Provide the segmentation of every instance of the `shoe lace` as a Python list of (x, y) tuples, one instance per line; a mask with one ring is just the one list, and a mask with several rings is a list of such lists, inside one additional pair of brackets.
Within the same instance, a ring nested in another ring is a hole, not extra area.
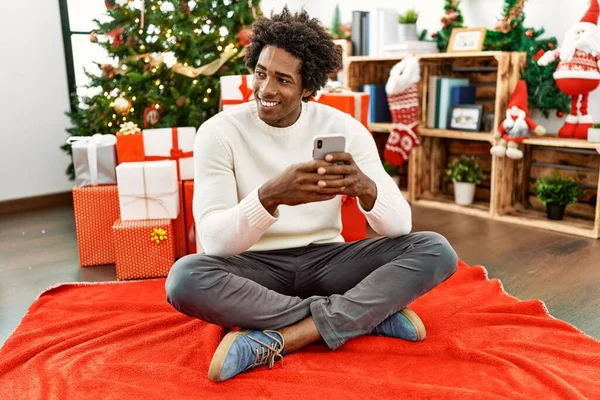
[[(249, 335), (248, 338), (261, 345), (260, 350), (258, 348), (254, 349), (255, 355), (255, 363), (248, 368), (251, 368), (268, 364), (269, 369), (271, 369), (276, 361), (280, 359), (283, 363), (283, 355), (281, 354), (284, 348), (284, 341), (283, 337), (279, 332), (271, 330), (266, 330), (262, 332), (273, 341), (271, 345)], [(282, 339), (280, 340), (276, 337), (278, 336)]]

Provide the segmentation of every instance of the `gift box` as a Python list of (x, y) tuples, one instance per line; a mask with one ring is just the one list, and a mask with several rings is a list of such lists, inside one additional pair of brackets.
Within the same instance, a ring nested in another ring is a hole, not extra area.
[(369, 94), (360, 92), (343, 91), (337, 92), (322, 93), (318, 98), (317, 102), (328, 105), (351, 115), (360, 122), (368, 129), (369, 99)]
[(117, 185), (100, 185), (102, 186), (73, 187), (73, 199), (77, 241), (81, 266), (89, 266), (111, 264), (115, 263), (115, 250), (112, 235), (112, 226), (119, 217), (119, 199)]
[(174, 241), (175, 257), (178, 258), (185, 256), (188, 252), (188, 246), (186, 230), (186, 224), (184, 212), (184, 193), (183, 188), (184, 182), (194, 182), (192, 181), (178, 182), (179, 200), (179, 207), (180, 211), (178, 217), (174, 219), (172, 225), (173, 229)]
[(235, 105), (244, 103), (253, 99), (253, 91), (252, 87), (253, 79), (253, 75), (231, 75), (229, 76), (220, 76), (221, 96), (221, 101), (222, 109), (224, 110)]
[(96, 134), (92, 136), (73, 136), (67, 139), (67, 143), (71, 145), (75, 175), (76, 186), (81, 187), (97, 185), (112, 185), (116, 184), (116, 158), (115, 149), (116, 139), (114, 135), (106, 134)]
[(186, 234), (187, 246), (189, 254), (193, 254), (197, 252), (196, 243), (196, 237), (195, 222), (193, 214), (193, 203), (194, 185), (194, 181), (186, 181), (183, 183), (184, 201), (185, 229)]
[(171, 160), (159, 161), (123, 163), (116, 167), (119, 196), (120, 213), (122, 221), (131, 220), (156, 219), (176, 219), (180, 213), (179, 183), (177, 176), (176, 162)]
[(172, 221), (168, 219), (125, 221), (118, 219), (112, 227), (116, 259), (116, 273), (119, 280), (166, 277), (175, 260)]
[(366, 238), (367, 232), (367, 223), (366, 218), (359, 208), (357, 203), (357, 199), (353, 197), (343, 196), (342, 199), (341, 215), (342, 221), (342, 230), (341, 234), (346, 242), (352, 242)]
[(143, 132), (143, 143), (146, 161), (173, 160), (177, 162), (177, 175), (179, 180), (188, 180), (193, 179), (194, 175), (193, 153), (196, 128), (192, 127), (172, 127), (174, 128), (146, 129)]
[(121, 130), (116, 135), (117, 160), (119, 164), (125, 162), (140, 162), (145, 160), (144, 144), (142, 132), (135, 123), (126, 123), (121, 126)]

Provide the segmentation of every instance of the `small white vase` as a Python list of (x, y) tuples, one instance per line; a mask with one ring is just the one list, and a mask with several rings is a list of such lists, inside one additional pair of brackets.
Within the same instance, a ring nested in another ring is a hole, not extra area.
[(458, 182), (453, 182), (454, 188), (455, 201), (459, 205), (469, 205), (473, 203), (475, 192), (476, 186), (474, 183)]
[(596, 143), (600, 143), (600, 128), (589, 128), (588, 131), (588, 142)]
[(417, 29), (416, 24), (399, 24), (398, 27), (398, 38), (400, 43), (411, 41), (417, 41)]

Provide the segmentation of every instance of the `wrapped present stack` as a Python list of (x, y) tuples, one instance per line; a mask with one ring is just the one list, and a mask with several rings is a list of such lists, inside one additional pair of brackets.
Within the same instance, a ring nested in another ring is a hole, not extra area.
[(140, 279), (166, 276), (175, 260), (189, 253), (195, 246), (188, 246), (189, 230), (186, 226), (185, 210), (192, 210), (185, 205), (183, 187), (193, 182), (193, 151), (196, 129), (192, 127), (140, 130), (134, 123), (125, 123), (116, 135), (95, 135), (91, 137), (71, 137), (66, 141), (72, 146), (76, 177), (76, 185), (73, 190), (76, 227), (81, 266), (116, 264), (117, 279)]

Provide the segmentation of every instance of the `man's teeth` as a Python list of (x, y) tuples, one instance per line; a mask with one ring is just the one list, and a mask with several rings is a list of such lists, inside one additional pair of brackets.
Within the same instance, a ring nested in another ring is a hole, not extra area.
[(266, 107), (272, 107), (278, 104), (277, 102), (268, 102), (262, 99), (260, 99), (262, 105)]

